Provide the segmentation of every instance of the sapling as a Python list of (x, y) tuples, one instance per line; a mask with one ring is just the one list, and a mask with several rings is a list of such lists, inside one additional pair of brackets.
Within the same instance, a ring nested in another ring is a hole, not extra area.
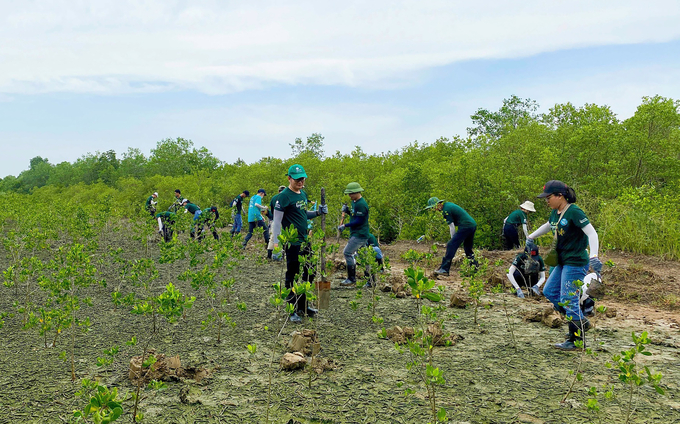
[(482, 258), (479, 262), (478, 266), (474, 266), (472, 262), (467, 258), (465, 258), (461, 267), (460, 273), (463, 277), (462, 284), (463, 288), (467, 290), (469, 296), (473, 299), (474, 305), (474, 324), (478, 326), (478, 310), (481, 303), (481, 297), (485, 294), (483, 277), (486, 273), (488, 266), (488, 261), (486, 258)]
[(75, 423), (82, 422), (88, 423), (91, 419), (94, 424), (107, 424), (115, 421), (123, 414), (122, 403), (126, 396), (121, 399), (118, 395), (118, 388), (111, 389), (95, 380), (83, 379), (81, 390), (75, 394), (79, 397), (89, 398), (86, 406), (81, 410), (74, 411), (73, 416)]
[(508, 330), (511, 334), (511, 339), (513, 347), (517, 348), (516, 338), (514, 332), (514, 327), (510, 319), (510, 316), (508, 312), (507, 305), (506, 296), (505, 298), (506, 290), (502, 284), (498, 284), (496, 287), (492, 288), (492, 293), (499, 294), (501, 298), (503, 303), (503, 307), (507, 322)]

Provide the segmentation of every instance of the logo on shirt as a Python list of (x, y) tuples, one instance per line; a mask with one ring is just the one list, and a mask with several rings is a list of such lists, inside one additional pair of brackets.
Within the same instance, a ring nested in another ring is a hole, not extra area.
[(560, 225), (564, 227), (565, 226), (566, 226), (568, 222), (566, 218), (564, 218), (560, 221)]
[(588, 218), (584, 218), (579, 221), (581, 223), (583, 223), (588, 222)]
[(296, 207), (296, 208), (304, 210), (306, 209), (306, 201), (302, 200), (298, 200), (295, 205)]

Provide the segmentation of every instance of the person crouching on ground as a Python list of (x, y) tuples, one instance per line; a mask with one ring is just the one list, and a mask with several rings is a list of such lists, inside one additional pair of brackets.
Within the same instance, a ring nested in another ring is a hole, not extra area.
[(182, 199), (182, 205), (185, 209), (185, 213), (191, 213), (193, 216), (193, 223), (192, 227), (190, 231), (190, 235), (192, 239), (195, 238), (195, 234), (199, 223), (199, 219), (202, 213), (201, 208), (197, 205), (191, 202), (187, 199)]
[[(569, 329), (569, 337), (562, 343), (556, 344), (555, 347), (562, 350), (575, 350), (580, 348), (575, 342), (582, 341), (585, 348), (585, 333), (591, 325), (582, 312), (579, 302), (580, 291), (575, 282), (583, 281), (590, 267), (598, 274), (602, 268), (602, 264), (598, 257), (599, 241), (597, 233), (584, 212), (575, 204), (576, 198), (574, 190), (561, 181), (551, 180), (544, 185), (543, 192), (537, 197), (546, 199), (547, 204), (552, 210), (549, 220), (529, 236), (527, 244), (532, 245), (535, 238), (553, 231), (555, 244), (556, 262), (552, 266), (550, 259), (545, 262), (553, 267), (543, 290), (543, 294), (561, 314), (566, 315)], [(589, 253), (585, 250), (589, 246)]]
[(525, 297), (521, 287), (523, 286), (527, 289), (531, 289), (534, 294), (540, 296), (540, 287), (545, 281), (545, 265), (543, 260), (539, 254), (538, 247), (533, 242), (525, 247), (524, 253), (517, 255), (508, 271), (507, 277), (516, 291), (517, 296), (521, 298)]
[(472, 267), (478, 267), (478, 263), (475, 258), (473, 248), (474, 236), (477, 228), (476, 221), (461, 207), (451, 202), (446, 202), (435, 197), (431, 197), (428, 201), (426, 209), (432, 209), (437, 211), (441, 211), (449, 227), (451, 238), (447, 244), (447, 248), (440, 267), (433, 272), (437, 275), (449, 275), (451, 264), (456, 252), (462, 243), (466, 255)]
[(199, 217), (197, 224), (198, 228), (197, 239), (201, 241), (204, 237), (203, 232), (205, 226), (211, 231), (213, 236), (215, 240), (219, 240), (219, 236), (216, 229), (216, 222), (219, 218), (219, 214), (218, 210), (216, 206), (212, 206), (204, 210), (203, 210)]
[(346, 224), (342, 224), (337, 228), (341, 232), (346, 228), (350, 228), (350, 237), (344, 249), (343, 253), (346, 261), (347, 273), (348, 277), (340, 283), (340, 286), (347, 287), (356, 286), (356, 262), (354, 256), (359, 248), (366, 246), (369, 235), (369, 208), (366, 201), (361, 194), (364, 190), (359, 183), (353, 182), (348, 184), (344, 192), (349, 196), (352, 201), (351, 211), (343, 205), (343, 212), (350, 214), (350, 222)]
[(520, 247), (518, 228), (521, 224), (525, 237), (525, 239), (528, 238), (527, 215), (530, 212), (535, 212), (534, 203), (526, 200), (524, 203), (520, 205), (520, 209), (513, 211), (504, 221), (503, 231), (504, 241), (504, 250), (510, 250)]
[[(312, 252), (307, 235), (307, 220), (328, 212), (327, 205), (321, 205), (315, 213), (307, 210), (308, 199), (307, 195), (303, 189), (307, 175), (302, 166), (295, 164), (289, 168), (287, 174), (289, 186), (280, 193), (274, 208), (274, 219), (272, 225), (272, 238), (275, 242), (274, 248), (278, 247), (278, 237), (281, 232), (282, 228), (288, 228), (292, 226), (297, 230), (298, 238), (285, 247), (286, 262), (285, 287), (292, 290), (296, 277), (308, 282), (314, 281), (313, 265), (304, 259), (310, 258)], [(295, 323), (301, 322), (301, 316), (306, 315), (312, 317), (319, 311), (307, 306), (305, 294), (297, 295), (291, 291), (286, 301), (294, 305), (294, 312), (290, 315), (289, 320)], [(305, 260), (305, 265), (300, 276), (300, 267), (301, 259)]]

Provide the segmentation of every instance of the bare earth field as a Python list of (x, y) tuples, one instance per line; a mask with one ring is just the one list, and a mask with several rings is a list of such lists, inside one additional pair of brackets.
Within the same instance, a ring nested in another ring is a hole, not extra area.
[[(377, 315), (384, 317), (384, 325), (373, 324), (368, 308), (366, 291), (356, 311), (349, 307), (358, 289), (338, 289), (344, 270), (334, 272), (329, 308), (322, 311), (315, 323), (287, 324), (277, 338), (286, 316), (269, 303), (272, 282), (282, 281), (283, 263), (266, 262), (262, 238), (255, 237), (249, 244), (246, 258), (238, 268), (233, 303), (244, 301), (248, 309), (231, 313), (237, 326), (226, 330), (217, 344), (215, 331), (200, 329), (207, 305), (204, 296), (176, 277), (188, 267), (188, 260), (158, 265), (162, 282), (172, 282), (184, 293), (198, 297), (192, 309), (175, 324), (164, 324), (150, 347), (169, 356), (179, 355), (183, 367), (196, 367), (208, 370), (206, 379), (174, 378), (163, 392), (145, 391), (140, 406), (146, 423), (264, 423), (269, 402), (269, 421), (276, 423), (430, 423), (426, 389), (407, 368), (408, 353), (398, 353), (393, 342), (377, 337), (382, 327), (413, 326), (417, 311), (412, 297), (397, 298), (378, 291)], [(447, 381), (437, 394), (437, 404), (446, 408), (450, 423), (576, 423), (599, 422), (586, 409), (587, 387), (613, 383), (617, 397), (602, 403), (602, 423), (624, 423), (622, 410), (628, 398), (615, 370), (605, 368), (606, 359), (631, 346), (631, 332), (648, 331), (653, 342), (648, 348), (653, 355), (639, 360), (661, 374), (665, 397), (646, 385), (640, 388), (632, 423), (680, 423), (680, 263), (618, 252), (605, 252), (603, 259), (614, 263), (602, 273), (608, 295), (597, 304), (606, 306), (615, 316), (596, 315), (587, 340), (599, 355), (585, 358), (582, 380), (566, 402), (561, 402), (580, 354), (555, 350), (551, 344), (562, 341), (566, 327), (550, 328), (538, 322), (523, 322), (521, 312), (548, 307), (546, 299), (520, 299), (510, 294), (484, 296), (494, 306), (480, 310), (480, 327), (473, 324), (472, 309), (449, 308), (444, 330), (463, 337), (453, 346), (436, 348), (435, 361)], [(0, 423), (69, 423), (74, 411), (85, 404), (73, 394), (80, 389), (80, 381), (71, 382), (69, 365), (58, 357), (67, 337), (62, 337), (55, 348), (46, 348), (36, 330), (23, 331), (18, 317), (8, 318), (0, 332)], [(88, 289), (94, 305), (82, 311), (92, 319), (91, 332), (78, 337), (76, 372), (79, 378), (96, 378), (123, 393), (135, 390), (127, 375), (130, 358), (141, 354), (141, 346), (129, 347), (124, 343), (135, 335), (141, 339), (150, 331), (147, 321), (123, 308), (113, 309), (110, 290), (118, 277), (116, 265), (108, 262), (107, 247), (122, 248), (129, 259), (143, 248), (128, 232), (108, 233), (100, 244), (97, 267), (109, 286)], [(278, 364), (293, 331), (316, 327), (321, 345), (320, 356), (332, 362), (335, 368), (312, 374), (311, 389), (309, 370), (281, 371)], [(425, 252), (430, 246), (407, 241), (383, 247), (391, 261), (393, 278), (400, 278), (406, 265), (399, 256), (410, 248)], [(482, 251), (491, 264), (503, 259), (503, 264), (493, 267), (490, 279), (502, 277), (516, 252)], [(111, 367), (97, 368), (95, 359), (114, 344), (121, 350)], [(461, 292), (460, 278), (454, 271), (450, 277), (438, 281), (446, 287), (446, 302), (453, 293)], [(0, 311), (13, 311), (14, 291), (0, 286)], [(518, 344), (513, 347), (503, 306), (505, 298)], [(127, 400), (120, 422), (132, 422), (132, 402)], [(245, 346), (256, 343), (258, 351), (252, 358)], [(423, 265), (432, 271), (441, 258)], [(274, 364), (270, 383), (269, 363), (273, 353)], [(158, 255), (158, 240), (150, 248)], [(416, 392), (406, 397), (406, 387)], [(8, 266), (3, 257), (2, 270)]]

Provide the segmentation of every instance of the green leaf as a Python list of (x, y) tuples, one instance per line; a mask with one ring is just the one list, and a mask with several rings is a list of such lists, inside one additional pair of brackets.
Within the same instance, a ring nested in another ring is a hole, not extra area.
[(421, 296), (433, 302), (440, 302), (442, 298), (442, 296), (438, 293), (424, 292)]

